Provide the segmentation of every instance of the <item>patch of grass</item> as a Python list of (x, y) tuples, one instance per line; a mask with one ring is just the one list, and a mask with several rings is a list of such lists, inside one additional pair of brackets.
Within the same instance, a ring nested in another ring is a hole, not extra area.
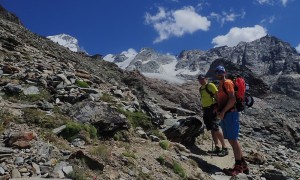
[(152, 180), (153, 179), (150, 175), (150, 174), (143, 173), (140, 169), (137, 177), (137, 180)]
[(26, 95), (22, 93), (21, 93), (17, 95), (4, 94), (6, 95), (4, 96), (3, 97), (3, 98), (13, 102), (27, 101), (28, 102), (37, 102), (42, 100), (46, 100), (47, 101), (51, 98), (51, 94), (46, 90), (45, 89), (41, 89), (39, 93), (40, 94), (34, 94)]
[(95, 127), (91, 125), (78, 123), (76, 122), (69, 122), (68, 124), (67, 122), (66, 128), (59, 134), (63, 137), (69, 141), (72, 141), (82, 130), (87, 132), (89, 136), (87, 139), (89, 138), (93, 138), (92, 139), (97, 137), (97, 131)]
[(23, 110), (24, 114), (23, 116), (26, 123), (34, 125), (32, 124), (34, 124), (39, 126), (43, 128), (55, 128), (67, 123), (71, 119), (67, 116), (63, 116), (65, 115), (55, 113), (52, 115), (47, 115), (46, 112), (42, 111), (38, 109), (28, 108), (24, 108)]
[(52, 144), (61, 149), (66, 149), (70, 150), (70, 148), (66, 142), (67, 141), (63, 139), (59, 137), (58, 137), (50, 131), (48, 130), (43, 129), (40, 133), (39, 132), (41, 138), (46, 141), (48, 141)]
[(181, 164), (177, 163), (179, 162), (174, 161), (173, 165), (173, 169), (174, 173), (178, 174), (180, 177), (185, 178), (186, 178), (186, 173), (182, 167)]
[(153, 129), (153, 125), (152, 125), (150, 117), (148, 116), (144, 113), (139, 111), (140, 112), (135, 112), (125, 111), (121, 109), (118, 109), (118, 111), (126, 116), (129, 122), (132, 126), (134, 128), (138, 127), (142, 127), (145, 130)]
[(122, 155), (126, 157), (130, 157), (134, 159), (136, 159), (136, 157), (134, 153), (129, 151), (125, 151), (127, 152), (123, 152)]
[(152, 134), (163, 140), (166, 140), (167, 138), (163, 132), (162, 132), (157, 129), (152, 129), (151, 132)]
[(104, 145), (101, 144), (97, 146), (92, 148), (92, 150), (91, 148), (89, 152), (91, 152), (89, 153), (100, 158), (104, 160), (108, 160), (111, 155), (111, 149)]
[(69, 178), (73, 180), (85, 180), (89, 179), (86, 177), (88, 176), (86, 171), (83, 169), (75, 166), (74, 169), (74, 171), (68, 175), (67, 174), (67, 178)]
[(118, 131), (114, 134), (113, 139), (116, 141), (120, 141), (129, 142), (130, 140), (130, 133), (128, 131), (122, 130), (123, 131)]
[(75, 82), (75, 83), (78, 87), (87, 88), (89, 87), (88, 83), (84, 81), (78, 80), (78, 78)]
[(103, 93), (101, 97), (100, 96), (100, 100), (104, 101), (105, 102), (111, 103), (114, 102), (114, 97), (107, 93)]
[(83, 129), (88, 132), (91, 139), (95, 139), (97, 136), (97, 130), (93, 125), (85, 124), (84, 123)]
[(159, 143), (159, 144), (163, 149), (168, 150), (170, 147), (170, 142), (167, 140), (161, 140)]
[(165, 164), (165, 160), (163, 156), (159, 156), (156, 160), (162, 165), (164, 165)]
[(286, 170), (285, 169), (284, 165), (278, 162), (274, 162), (273, 165), (276, 169), (282, 170)]
[(4, 132), (5, 128), (11, 123), (9, 122), (13, 122), (17, 120), (19, 118), (10, 113), (5, 109), (2, 107), (0, 110), (0, 133)]

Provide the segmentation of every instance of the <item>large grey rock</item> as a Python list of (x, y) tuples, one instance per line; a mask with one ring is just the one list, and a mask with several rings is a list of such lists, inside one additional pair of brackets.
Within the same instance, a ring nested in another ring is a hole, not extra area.
[(200, 134), (204, 133), (204, 126), (200, 118), (191, 116), (193, 117), (188, 117), (184, 119), (180, 119), (171, 127), (165, 130), (164, 133), (169, 140), (176, 142), (178, 142), (185, 145), (190, 146), (194, 145), (196, 139)]
[(97, 129), (99, 134), (107, 136), (109, 136), (113, 134), (118, 130), (124, 129), (128, 129), (129, 125), (127, 119), (123, 117), (125, 116), (120, 116), (120, 114), (116, 109), (111, 107), (107, 104), (103, 102), (91, 102), (85, 101), (77, 103), (71, 107), (69, 111), (69, 115), (78, 121), (82, 123), (89, 123), (94, 125)]

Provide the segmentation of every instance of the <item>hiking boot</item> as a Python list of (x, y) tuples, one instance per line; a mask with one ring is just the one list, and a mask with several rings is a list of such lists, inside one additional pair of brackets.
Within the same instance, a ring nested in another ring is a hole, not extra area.
[(239, 173), (243, 173), (243, 165), (241, 165), (235, 164), (234, 168), (232, 169), (223, 169), (223, 171), (226, 175), (231, 176), (235, 176), (239, 174)]
[(227, 156), (229, 153), (227, 148), (222, 148), (222, 149), (217, 155), (221, 157)]
[(221, 148), (217, 146), (216, 146), (214, 150), (212, 151), (207, 151), (207, 153), (212, 154), (216, 154), (217, 155), (221, 152)]

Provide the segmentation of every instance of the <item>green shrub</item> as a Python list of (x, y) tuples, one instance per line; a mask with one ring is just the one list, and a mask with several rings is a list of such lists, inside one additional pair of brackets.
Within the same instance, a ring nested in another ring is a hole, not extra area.
[(178, 174), (180, 177), (185, 178), (186, 178), (186, 173), (182, 167), (179, 163), (174, 161), (173, 165), (173, 169), (174, 173)]
[(83, 127), (83, 129), (89, 133), (91, 139), (95, 139), (97, 136), (97, 130), (93, 125), (85, 124)]
[(162, 165), (164, 165), (165, 164), (165, 160), (163, 156), (159, 156), (156, 160)]
[(133, 127), (134, 128), (138, 127), (142, 127), (144, 130), (148, 130), (153, 128), (150, 117), (145, 114), (146, 113), (140, 112), (132, 112), (119, 109), (118, 110), (118, 111), (126, 116), (129, 122)]
[(163, 149), (168, 150), (170, 147), (170, 142), (167, 140), (161, 140), (159, 143), (159, 144)]
[(75, 82), (76, 85), (83, 88), (88, 88), (89, 86), (87, 82), (83, 81), (77, 79)]
[(63, 137), (69, 141), (72, 141), (82, 130), (86, 131), (89, 135), (90, 137), (88, 138), (93, 138), (97, 137), (97, 131), (95, 127), (91, 125), (83, 124), (75, 122), (69, 122), (68, 124), (67, 122), (66, 128), (59, 134)]
[(65, 129), (60, 133), (60, 135), (69, 141), (71, 141), (76, 137), (74, 136), (78, 135), (82, 128), (82, 126), (78, 123), (71, 122), (67, 124)]

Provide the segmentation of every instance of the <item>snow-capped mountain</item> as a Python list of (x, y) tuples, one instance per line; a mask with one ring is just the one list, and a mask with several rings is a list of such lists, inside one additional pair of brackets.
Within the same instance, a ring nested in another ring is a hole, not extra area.
[(78, 52), (82, 50), (79, 48), (78, 41), (77, 39), (69, 35), (65, 34), (57, 34), (59, 35), (47, 36), (47, 38), (63, 46), (68, 48), (69, 49), (74, 52)]
[(205, 68), (201, 68), (193, 69), (186, 65), (178, 68), (178, 65), (182, 60), (173, 55), (167, 54), (161, 54), (150, 48), (143, 48), (139, 51), (141, 52), (137, 52), (133, 49), (129, 49), (128, 51), (123, 51), (121, 54), (117, 55), (110, 54), (106, 55), (103, 59), (110, 62), (117, 64), (120, 68), (128, 70), (132, 70), (136, 69), (146, 76), (152, 78), (162, 79), (171, 82), (181, 83), (185, 82), (188, 77), (196, 75), (200, 73), (205, 73), (209, 66), (208, 64)]

